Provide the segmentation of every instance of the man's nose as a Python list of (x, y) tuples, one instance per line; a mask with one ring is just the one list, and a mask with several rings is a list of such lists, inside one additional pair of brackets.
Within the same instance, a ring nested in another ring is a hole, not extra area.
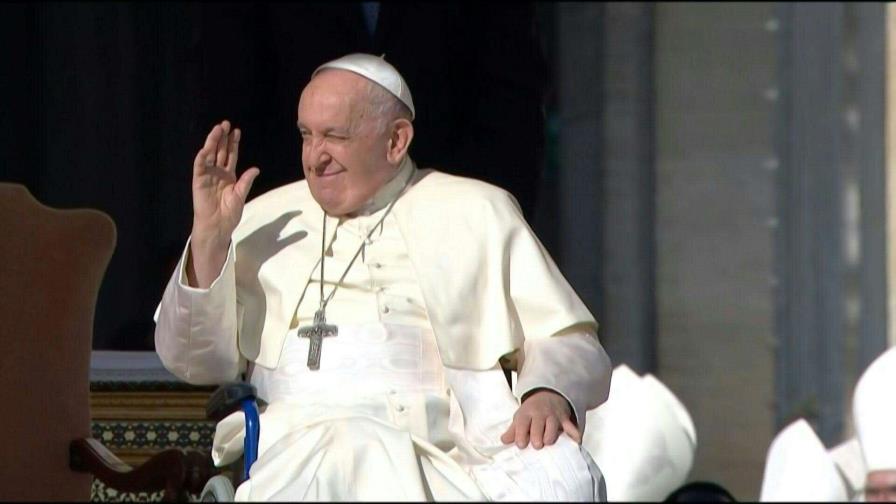
[(326, 145), (322, 138), (317, 140), (313, 140), (309, 149), (309, 164), (312, 169), (317, 170), (321, 170), (325, 168), (332, 159), (326, 148)]

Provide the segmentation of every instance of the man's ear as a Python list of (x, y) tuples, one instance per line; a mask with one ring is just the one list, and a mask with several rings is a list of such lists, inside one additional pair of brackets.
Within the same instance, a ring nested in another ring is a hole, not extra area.
[(408, 119), (400, 118), (393, 121), (391, 133), (388, 140), (387, 149), (387, 159), (391, 164), (398, 165), (408, 150), (414, 135), (413, 125)]

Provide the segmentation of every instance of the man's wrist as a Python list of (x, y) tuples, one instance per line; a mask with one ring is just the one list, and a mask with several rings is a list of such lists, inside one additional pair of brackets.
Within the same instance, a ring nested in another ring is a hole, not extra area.
[(197, 253), (205, 253), (218, 251), (222, 250), (226, 251), (229, 245), (231, 238), (230, 234), (224, 235), (215, 227), (207, 227), (195, 222), (194, 221), (192, 228), (190, 237), (192, 250)]
[(200, 233), (199, 236), (191, 235), (186, 265), (186, 274), (189, 286), (197, 288), (209, 288), (217, 276), (226, 261), (230, 245), (230, 237), (225, 241), (216, 236), (205, 235)]
[(536, 387), (524, 393), (521, 397), (521, 403), (526, 401), (533, 394), (540, 391), (549, 391), (553, 392), (557, 392), (547, 387)]

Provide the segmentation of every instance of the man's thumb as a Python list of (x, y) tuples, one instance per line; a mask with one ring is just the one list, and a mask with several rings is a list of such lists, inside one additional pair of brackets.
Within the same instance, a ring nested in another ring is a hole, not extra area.
[(253, 167), (246, 170), (239, 179), (236, 184), (236, 188), (242, 200), (245, 201), (256, 177), (260, 174), (260, 170), (256, 167)]

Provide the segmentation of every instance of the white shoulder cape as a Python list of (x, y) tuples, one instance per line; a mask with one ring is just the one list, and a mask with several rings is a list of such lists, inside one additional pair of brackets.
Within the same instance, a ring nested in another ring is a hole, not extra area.
[[(515, 200), (509, 193), (488, 183), (431, 170), (419, 170), (392, 210), (407, 245), (408, 254), (416, 272), (444, 365), (479, 370), (491, 368), (500, 357), (522, 347), (525, 338), (547, 338), (571, 326), (584, 325), (596, 333), (597, 322), (575, 293), (525, 221)], [(302, 180), (265, 193), (247, 204), (240, 224), (234, 233), (239, 324), (238, 343), (242, 356), (268, 368), (277, 367), (282, 345), (299, 302), (301, 291), (320, 254), (323, 211), (312, 197), (307, 182)], [(336, 227), (336, 219), (328, 217), (328, 241)]]

